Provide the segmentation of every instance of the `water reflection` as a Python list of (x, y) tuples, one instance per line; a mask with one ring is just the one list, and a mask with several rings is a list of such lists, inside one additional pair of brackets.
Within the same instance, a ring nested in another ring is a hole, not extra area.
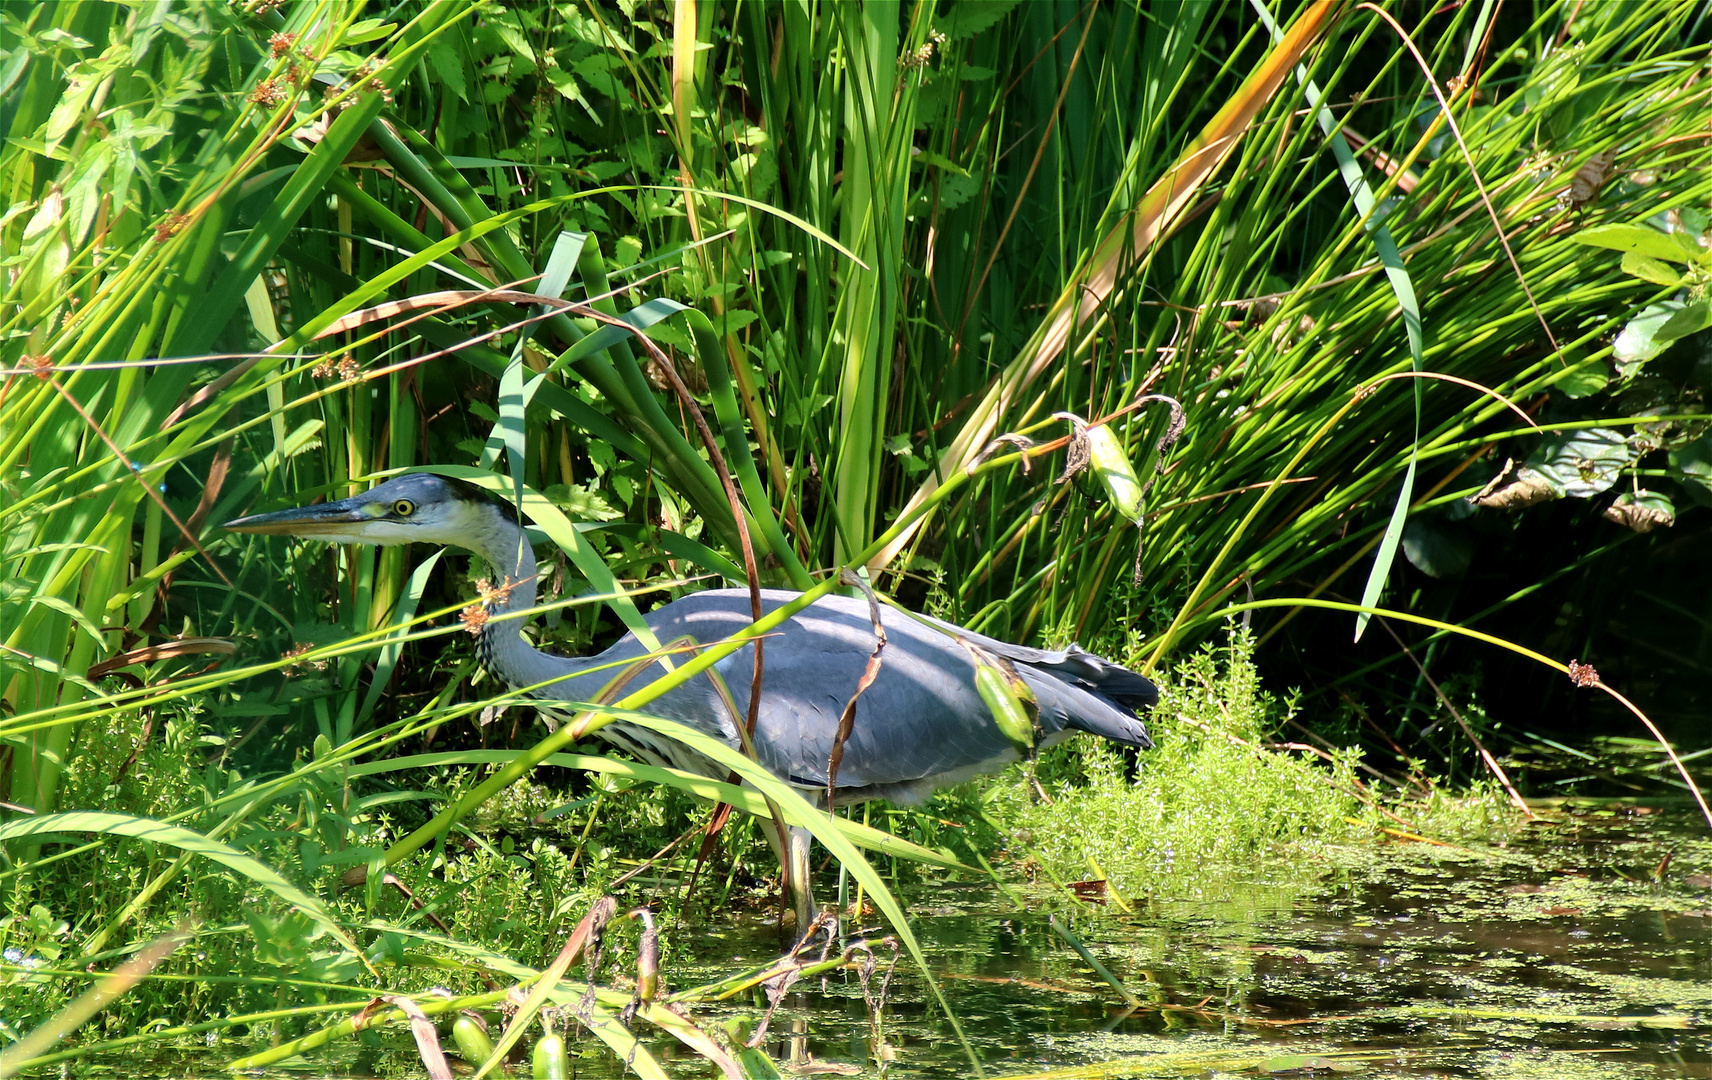
[[(1122, 1076), (1169, 1076), (1249, 1069), (1301, 1076), (1337, 1064), (1369, 1076), (1574, 1077), (1587, 1076), (1712, 1077), (1712, 1046), (1700, 1018), (1712, 1012), (1712, 848), (1703, 823), (1687, 814), (1601, 812), (1572, 814), (1501, 847), (1441, 847), (1412, 843), (1317, 854), (1310, 874), (1299, 865), (1213, 874), (1179, 894), (1152, 897), (1130, 916), (1076, 902), (1059, 893), (1029, 893), (1026, 911), (981, 886), (939, 886), (912, 896), (914, 923), (950, 1001), (992, 1076), (1021, 1075), (1122, 1060)], [(769, 1052), (806, 1073), (881, 1076), (860, 989), (853, 976), (831, 978), (781, 1007)], [(953, 1032), (907, 966), (901, 966), (884, 1024), (885, 1076), (962, 1077), (970, 1070)], [(1046, 925), (1055, 911), (1143, 1004), (1132, 1011)]]

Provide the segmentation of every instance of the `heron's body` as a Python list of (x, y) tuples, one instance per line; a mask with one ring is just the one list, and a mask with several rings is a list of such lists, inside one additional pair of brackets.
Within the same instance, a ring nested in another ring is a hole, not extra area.
[[(1077, 647), (1052, 652), (1006, 644), (939, 621), (881, 609), (888, 640), (874, 682), (860, 697), (835, 780), (839, 803), (878, 798), (917, 803), (937, 788), (995, 770), (1020, 756), (977, 691), (974, 646), (1008, 661), (1039, 702), (1039, 742), (1050, 745), (1079, 730), (1138, 747), (1152, 745), (1138, 713), (1154, 703), (1157, 691), (1147, 679)], [(609, 682), (649, 651), (632, 633), (596, 657), (574, 658), (541, 652), (523, 641), (518, 613), (535, 606), (536, 560), (511, 511), (472, 486), (425, 473), (398, 478), (348, 500), (238, 519), (226, 526), (239, 531), (295, 535), (335, 542), (396, 544), (416, 541), (459, 545), (480, 553), (502, 578), (478, 637), (482, 663), (514, 687), (529, 688), (535, 698), (581, 703), (596, 700)], [(823, 793), (840, 716), (859, 685), (876, 642), (867, 601), (828, 595), (788, 620), (763, 643), (763, 680), (754, 738), (759, 763), (806, 792)], [(720, 661), (709, 675), (698, 676), (648, 702), (647, 712), (684, 723), (740, 747), (737, 726), (748, 714), (754, 652), (752, 643)], [(731, 637), (753, 622), (748, 590), (710, 590), (672, 601), (645, 616), (654, 636), (663, 646), (686, 637), (706, 646)], [(724, 779), (727, 771), (684, 746), (636, 725), (617, 721), (595, 734), (650, 761)], [(803, 883), (807, 852), (805, 832), (792, 847), (793, 879)], [(639, 689), (666, 671), (658, 662), (626, 681), (625, 693)], [(762, 607), (769, 612), (801, 594), (764, 589)]]
[[(1081, 729), (1136, 746), (1149, 746), (1146, 729), (1133, 713), (1152, 701), (1153, 688), (1146, 680), (1082, 650), (1044, 651), (1009, 645), (932, 619), (929, 626), (887, 607), (880, 612), (888, 640), (875, 681), (858, 700), (853, 731), (844, 749), (836, 779), (839, 802), (878, 798), (917, 803), (937, 788), (996, 770), (1019, 758), (975, 688), (975, 660), (957, 641), (961, 638), (1009, 660), (1039, 701), (1042, 741), (1050, 745)], [(776, 775), (806, 790), (823, 792), (839, 717), (858, 686), (876, 642), (867, 601), (828, 595), (783, 624), (763, 645), (763, 686), (754, 739), (759, 762)], [(715, 665), (733, 705), (708, 677), (695, 678), (651, 701), (646, 711), (716, 734), (734, 747), (741, 745), (735, 725), (747, 717), (754, 649), (748, 645)], [(649, 613), (645, 621), (662, 644), (686, 636), (706, 645), (738, 634), (753, 621), (748, 590), (713, 590), (684, 597)], [(724, 771), (642, 728), (616, 723), (598, 734), (648, 760), (713, 776)], [(625, 665), (649, 651), (629, 634), (588, 663), (601, 668), (557, 683), (550, 695), (588, 702)], [(761, 606), (769, 613), (799, 594), (763, 589)], [(482, 633), (516, 637), (515, 623), (490, 623)], [(664, 671), (657, 667), (625, 687), (635, 690)]]

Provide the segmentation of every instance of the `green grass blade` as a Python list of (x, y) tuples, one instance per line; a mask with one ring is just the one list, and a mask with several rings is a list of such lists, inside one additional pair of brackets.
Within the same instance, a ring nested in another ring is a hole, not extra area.
[[(756, 818), (770, 818), (767, 800), (753, 789), (737, 786), (694, 774), (605, 756), (559, 753), (547, 757), (542, 764), (577, 770), (624, 777), (677, 789), (714, 803), (724, 802)], [(946, 851), (929, 848), (848, 819), (834, 817), (829, 819), (856, 846), (889, 856), (979, 876), (984, 872), (962, 863)], [(348, 766), (349, 777), (382, 775), (411, 768), (450, 767), (511, 762), (523, 751), (494, 750), (474, 750), (415, 755)]]
[(0, 824), (0, 842), (65, 833), (96, 833), (104, 836), (133, 838), (178, 849), (205, 858), (228, 869), (304, 913), (338, 940), (352, 955), (360, 959), (364, 956), (333, 914), (320, 900), (302, 891), (270, 867), (236, 849), (188, 829), (154, 820), (121, 814), (84, 811), (26, 817)]

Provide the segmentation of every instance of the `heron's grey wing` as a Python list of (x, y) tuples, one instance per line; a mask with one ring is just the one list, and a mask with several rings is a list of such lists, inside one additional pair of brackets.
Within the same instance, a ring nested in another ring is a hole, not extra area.
[[(995, 768), (1016, 756), (974, 688), (972, 661), (950, 638), (922, 626), (894, 627), (887, 625), (889, 642), (881, 656), (879, 674), (858, 701), (852, 733), (845, 746), (836, 781), (839, 789), (905, 786), (977, 768)], [(823, 787), (841, 712), (859, 686), (875, 641), (865, 609), (841, 604), (818, 604), (789, 622), (764, 645), (763, 689), (756, 730), (757, 753), (769, 769), (797, 784)], [(718, 665), (740, 712), (747, 712), (753, 651), (745, 647)]]
[[(1151, 682), (1076, 646), (1064, 651), (1036, 650), (1004, 643), (943, 623), (944, 631), (886, 608), (881, 617), (889, 637), (874, 684), (861, 696), (837, 778), (839, 787), (888, 789), (887, 797), (917, 798), (935, 786), (993, 770), (1018, 757), (974, 687), (974, 660), (956, 640), (960, 636), (1011, 660), (1037, 697), (1043, 734), (1050, 737), (1070, 727), (1142, 747), (1152, 745), (1136, 711), (1154, 700)], [(783, 625), (764, 645), (763, 690), (756, 731), (757, 754), (773, 773), (805, 786), (823, 787), (840, 714), (858, 686), (875, 643), (867, 603), (846, 597), (825, 597)], [(687, 634), (706, 644), (743, 630), (750, 622), (750, 598), (745, 590), (715, 590), (687, 596), (647, 616), (662, 641)], [(733, 737), (728, 708), (701, 679), (659, 698), (649, 709)], [(716, 665), (739, 716), (747, 715), (754, 648), (744, 647)], [(766, 611), (797, 597), (795, 593), (762, 590)]]
[(1050, 732), (1068, 727), (1093, 733), (1114, 741), (1146, 748), (1153, 744), (1139, 713), (1157, 703), (1157, 688), (1147, 678), (1072, 643), (1066, 650), (1042, 650), (999, 641), (939, 620), (928, 620), (1010, 661), (1040, 700), (1043, 728)]

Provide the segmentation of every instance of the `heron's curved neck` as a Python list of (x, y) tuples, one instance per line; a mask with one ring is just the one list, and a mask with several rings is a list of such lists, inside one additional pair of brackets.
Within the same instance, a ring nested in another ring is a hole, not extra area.
[[(478, 633), (477, 652), (484, 666), (513, 686), (530, 686), (558, 679), (590, 665), (588, 661), (545, 653), (529, 645), (520, 634), (526, 619), (502, 617), (535, 606), (537, 595), (537, 565), (532, 548), (521, 528), (496, 506), (483, 508), (489, 519), (474, 548), (493, 570), (497, 578), (489, 583), (498, 593), (483, 604), (489, 616)], [(554, 696), (573, 696), (562, 686), (547, 692)]]

